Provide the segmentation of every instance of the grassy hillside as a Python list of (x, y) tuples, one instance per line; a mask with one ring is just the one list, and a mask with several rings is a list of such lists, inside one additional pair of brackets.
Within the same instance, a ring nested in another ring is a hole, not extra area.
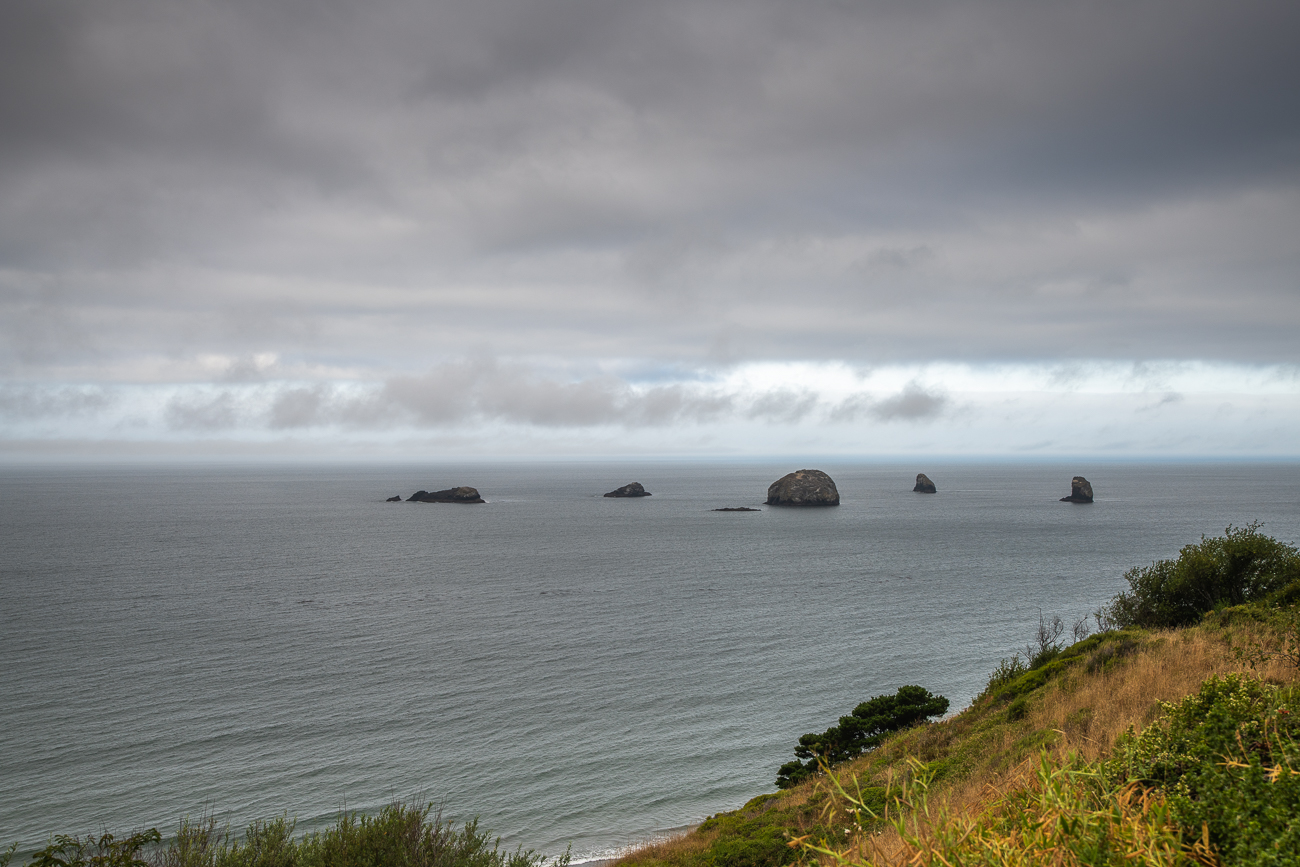
[[(737, 810), (713, 816), (687, 835), (643, 847), (618, 861), (618, 867), (776, 867), (797, 862), (860, 867), (871, 864), (1300, 864), (1300, 613), (1300, 554), (1250, 526), (1186, 547), (1179, 558), (1129, 572), (1130, 590), (1099, 611), (1101, 623), (1114, 627), (1064, 647), (1047, 638), (1027, 662), (1017, 657), (1003, 663), (971, 707), (954, 716), (888, 737), (879, 748), (792, 788), (755, 798)], [(1145, 612), (1162, 625), (1180, 605), (1191, 610), (1185, 624), (1153, 629), (1142, 625)], [(1185, 601), (1204, 597), (1205, 609)]]

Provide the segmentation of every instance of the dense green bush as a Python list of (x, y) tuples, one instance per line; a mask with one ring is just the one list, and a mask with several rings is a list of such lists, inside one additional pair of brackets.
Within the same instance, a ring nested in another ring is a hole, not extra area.
[(933, 695), (920, 686), (908, 685), (899, 688), (896, 694), (876, 696), (858, 705), (850, 715), (840, 718), (839, 723), (820, 734), (810, 733), (802, 736), (794, 751), (798, 759), (784, 764), (779, 768), (776, 784), (779, 788), (789, 788), (814, 775), (823, 761), (828, 766), (844, 762), (878, 746), (886, 735), (911, 727), (931, 717), (945, 713), (950, 705), (946, 698)]
[(1200, 542), (1184, 546), (1176, 560), (1160, 560), (1150, 566), (1130, 569), (1124, 576), (1130, 589), (1117, 595), (1104, 610), (1102, 618), (1119, 627), (1168, 628), (1196, 623), (1208, 610), (1259, 600), (1300, 580), (1300, 550), (1259, 532), (1260, 523), (1252, 523), (1242, 527), (1227, 527), (1222, 537), (1202, 537)]
[(1115, 785), (1131, 781), (1164, 791), (1173, 816), (1190, 841), (1205, 834), (1225, 865), (1295, 865), (1300, 851), (1300, 720), (1294, 696), (1257, 680), (1231, 675), (1206, 681), (1198, 692), (1178, 703), (1164, 703), (1164, 718), (1137, 735), (1123, 737), (1105, 767)]

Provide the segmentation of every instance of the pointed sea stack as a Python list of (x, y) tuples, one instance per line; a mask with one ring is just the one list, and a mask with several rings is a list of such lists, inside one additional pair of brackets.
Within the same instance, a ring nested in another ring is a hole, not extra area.
[(916, 482), (912, 492), (927, 493), (933, 494), (937, 492), (937, 488), (925, 473), (919, 473), (916, 477)]
[(1093, 503), (1093, 490), (1091, 484), (1083, 476), (1076, 476), (1072, 479), (1070, 496), (1061, 498), (1060, 502), (1085, 503)]
[(825, 473), (819, 470), (802, 469), (785, 476), (769, 486), (766, 505), (797, 506), (838, 506), (840, 502), (838, 491), (832, 479)]
[(642, 484), (638, 482), (632, 482), (606, 494), (602, 495), (607, 498), (635, 498), (651, 496), (652, 494), (645, 490)]
[(432, 492), (422, 490), (417, 492), (408, 498), (407, 502), (444, 503), (473, 504), (485, 502), (481, 497), (477, 489), (469, 486), (460, 486), (454, 488)]

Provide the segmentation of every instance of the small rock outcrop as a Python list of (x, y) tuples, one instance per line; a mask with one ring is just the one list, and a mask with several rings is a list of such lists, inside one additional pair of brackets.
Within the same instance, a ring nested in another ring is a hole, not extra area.
[(913, 492), (926, 493), (936, 493), (937, 489), (932, 480), (925, 473), (917, 473), (916, 480)]
[(711, 510), (717, 512), (757, 512), (762, 510), (748, 507), (727, 507), (725, 508), (718, 508)]
[(412, 495), (407, 501), (412, 502), (472, 504), (485, 502), (481, 497), (479, 491), (475, 488), (467, 486), (461, 486), (453, 488), (432, 492), (421, 490)]
[(652, 494), (644, 489), (643, 485), (638, 482), (632, 482), (613, 491), (604, 494), (603, 496), (609, 498), (634, 498), (651, 496)]
[(387, 498), (386, 502), (401, 502), (402, 500), (399, 494), (398, 496), (392, 496), (394, 497)]
[(825, 473), (819, 470), (804, 469), (790, 473), (769, 486), (766, 505), (797, 506), (838, 506), (840, 502), (838, 491), (832, 479)]
[(1080, 476), (1076, 476), (1072, 478), (1071, 487), (1071, 492), (1070, 496), (1061, 498), (1060, 502), (1085, 503), (1092, 503), (1094, 500), (1092, 487), (1086, 478)]

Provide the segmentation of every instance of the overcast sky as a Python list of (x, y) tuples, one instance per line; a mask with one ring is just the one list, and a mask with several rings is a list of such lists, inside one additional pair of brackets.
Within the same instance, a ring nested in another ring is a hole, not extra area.
[(4, 0), (0, 27), (0, 457), (136, 454), (403, 455), (1300, 455), (1300, 4), (1276, 0), (1052, 3), (811, 0), (293, 0)]

